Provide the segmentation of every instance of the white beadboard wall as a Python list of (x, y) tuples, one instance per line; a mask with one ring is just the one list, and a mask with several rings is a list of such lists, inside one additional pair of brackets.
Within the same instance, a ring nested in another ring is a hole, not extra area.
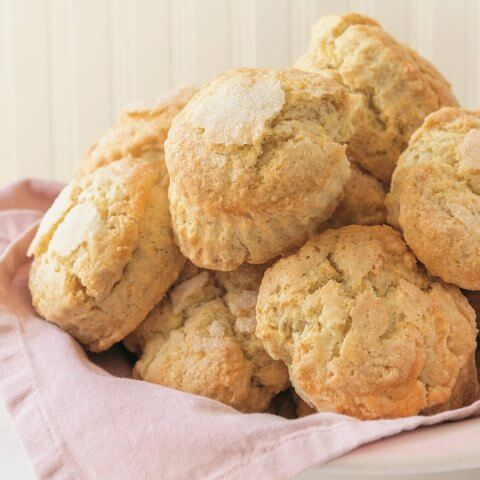
[(218, 73), (235, 66), (290, 66), (306, 47), (311, 26), (318, 17), (328, 13), (354, 11), (373, 16), (396, 38), (411, 45), (434, 63), (450, 80), (461, 103), (470, 108), (480, 108), (480, 1), (476, 0), (99, 0), (0, 0), (0, 185), (25, 176), (68, 180), (79, 157), (116, 119), (123, 105), (137, 98), (152, 96), (185, 83), (200, 84)]

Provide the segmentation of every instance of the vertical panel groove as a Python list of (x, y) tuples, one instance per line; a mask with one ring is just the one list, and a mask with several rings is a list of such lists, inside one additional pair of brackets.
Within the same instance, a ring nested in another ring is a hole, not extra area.
[[(68, 65), (69, 77), (71, 88), (71, 98), (67, 99), (71, 104), (71, 115), (70, 119), (71, 133), (70, 140), (71, 138), (71, 150), (70, 154), (72, 163), (76, 161), (77, 153), (79, 149), (78, 144), (78, 135), (79, 131), (78, 122), (78, 88), (76, 70), (76, 62), (77, 38), (75, 25), (74, 2), (75, 1), (71, 0), (68, 3), (68, 30), (67, 34), (69, 39), (70, 54), (68, 57)], [(66, 159), (60, 159), (60, 161), (66, 161)]]
[(167, 10), (165, 14), (166, 18), (170, 21), (167, 22), (168, 34), (168, 46), (169, 44), (168, 53), (168, 85), (169, 83), (168, 89), (171, 90), (174, 88), (173, 63), (173, 57), (172, 59), (173, 51), (173, 35), (171, 17), (172, 19), (172, 0), (168, 0), (167, 6)]
[(292, 30), (291, 26), (292, 8), (292, 4), (291, 2), (287, 0), (286, 6), (287, 14), (286, 12), (287, 24), (288, 46), (288, 50), (287, 54), (288, 62), (285, 66), (288, 67), (292, 66), (293, 61), (294, 61), (293, 57), (292, 44)]
[(233, 47), (234, 49), (233, 40), (233, 10), (231, 0), (227, 0), (227, 14), (226, 23), (228, 26), (227, 30), (228, 32), (228, 60), (230, 68), (234, 66), (233, 57)]
[(52, 51), (51, 40), (50, 1), (46, 0), (45, 4), (46, 14), (45, 13), (46, 30), (47, 52), (46, 51), (47, 61), (48, 94), (48, 108), (49, 114), (48, 118), (49, 124), (49, 158), (48, 167), (49, 177), (54, 177), (54, 142), (55, 140), (53, 128), (54, 123), (53, 104), (53, 93), (52, 70)]
[(464, 12), (463, 19), (465, 23), (465, 27), (463, 30), (463, 41), (465, 48), (463, 55), (463, 89), (465, 93), (465, 106), (473, 108), (475, 95), (475, 84), (472, 84), (473, 70), (475, 63), (475, 44), (468, 41), (469, 38), (475, 38), (475, 4), (469, 0), (463, 0), (463, 8)]
[(2, 145), (8, 145), (4, 156), (3, 157), (6, 161), (1, 162), (2, 168), (2, 174), (0, 179), (3, 183), (14, 179), (19, 173), (17, 167), (19, 159), (18, 159), (16, 142), (17, 134), (16, 130), (17, 120), (17, 113), (15, 101), (16, 94), (15, 89), (15, 80), (13, 66), (12, 21), (11, 0), (3, 2), (2, 16), (3, 22), (3, 38), (2, 57), (5, 61), (4, 66), (4, 75), (5, 81), (3, 91), (0, 95), (5, 95), (6, 114), (5, 119), (6, 126), (5, 133), (5, 138), (0, 148), (6, 148)]
[(474, 30), (476, 33), (475, 52), (475, 58), (474, 62), (476, 66), (475, 73), (476, 82), (475, 83), (475, 95), (474, 99), (475, 101), (474, 108), (480, 108), (480, 36), (478, 33), (480, 30), (480, 6), (475, 2), (475, 6), (476, 14), (475, 16), (476, 20)]

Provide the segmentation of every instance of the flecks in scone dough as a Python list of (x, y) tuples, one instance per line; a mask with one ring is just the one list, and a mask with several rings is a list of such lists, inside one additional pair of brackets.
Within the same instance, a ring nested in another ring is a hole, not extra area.
[(415, 132), (406, 151), (402, 154), (392, 180), (391, 190), (387, 198), (388, 222), (401, 230), (406, 242), (430, 273), (462, 288), (470, 290), (480, 290), (480, 114), (457, 108), (444, 108), (427, 117), (421, 128)]
[(94, 352), (105, 350), (136, 328), (176, 279), (186, 261), (174, 243), (168, 207), (167, 189), (158, 185), (159, 170), (145, 161), (127, 158), (105, 166), (65, 187), (44, 217), (29, 250), (34, 257), (30, 273), (29, 284), (33, 304), (38, 313), (49, 321), (57, 324)]
[(318, 75), (297, 70), (237, 69), (223, 74), (204, 87), (174, 120), (165, 144), (166, 164), (170, 177), (169, 200), (176, 240), (182, 251), (194, 264), (205, 268), (227, 271), (237, 269), (242, 263), (261, 264), (294, 247), (299, 247), (334, 210), (350, 173), (344, 145), (351, 133), (350, 98), (346, 88)]
[(450, 85), (432, 65), (407, 46), (401, 45), (385, 32), (375, 20), (355, 13), (349, 13), (344, 15), (331, 15), (321, 18), (313, 27), (308, 52), (298, 60), (296, 67), (328, 76), (350, 89), (353, 102), (353, 123), (356, 130), (348, 143), (348, 150), (362, 166), (383, 182), (388, 183), (400, 154), (407, 146), (410, 136), (421, 124), (427, 115), (443, 106), (454, 106), (459, 105), (452, 93)]
[(147, 318), (124, 342), (127, 347), (141, 355), (134, 368), (134, 376), (158, 384), (215, 399), (244, 412), (260, 412), (266, 410), (275, 395), (289, 386), (287, 370), (283, 362), (273, 360), (265, 351), (260, 341), (255, 334), (255, 307), (259, 285), (265, 266), (245, 265), (235, 271), (226, 273), (202, 270), (187, 262), (186, 267), (164, 300), (151, 312)]
[[(475, 350), (477, 333), (474, 312), (459, 289), (428, 276), (408, 249), (399, 234), (387, 226), (350, 226), (335, 230), (329, 230), (311, 239), (295, 254), (278, 262), (266, 272), (261, 284), (257, 306), (257, 334), (272, 358), (283, 360), (288, 365), (291, 383), (302, 399), (319, 411), (332, 411), (366, 419), (400, 417), (461, 406), (453, 403), (470, 397), (465, 391), (472, 383), (461, 378), (471, 378), (467, 367)], [(462, 391), (450, 398), (456, 387)]]

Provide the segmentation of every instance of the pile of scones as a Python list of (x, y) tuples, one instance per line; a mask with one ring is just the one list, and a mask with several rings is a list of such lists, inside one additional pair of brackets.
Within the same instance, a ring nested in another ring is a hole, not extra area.
[(292, 417), (319, 411), (337, 412), (363, 419), (391, 418), (434, 413), (464, 406), (479, 398), (475, 357), (477, 330), (474, 306), (480, 286), (480, 113), (460, 108), (447, 80), (428, 62), (385, 32), (375, 20), (352, 13), (322, 17), (314, 26), (308, 50), (292, 69), (240, 68), (222, 74), (201, 88), (186, 87), (161, 98), (139, 102), (125, 109), (116, 125), (91, 147), (77, 165), (74, 180), (64, 188), (42, 220), (28, 253), (34, 257), (28, 281), (33, 304), (39, 315), (67, 331), (89, 350), (100, 353), (119, 341), (138, 356), (132, 373), (136, 378), (220, 401), (244, 412), (270, 412)]

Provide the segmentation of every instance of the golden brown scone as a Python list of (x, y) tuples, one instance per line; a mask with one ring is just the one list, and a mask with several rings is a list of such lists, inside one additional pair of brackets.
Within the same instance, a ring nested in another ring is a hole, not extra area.
[(379, 24), (370, 18), (354, 13), (322, 17), (313, 27), (308, 52), (298, 60), (296, 67), (326, 75), (349, 88), (352, 95), (354, 112), (353, 117), (355, 132), (348, 144), (348, 150), (362, 166), (383, 182), (388, 183), (400, 154), (405, 149), (412, 134), (428, 114), (446, 105), (457, 106), (457, 102), (452, 93), (450, 85), (433, 66), (408, 47), (401, 45), (385, 32)]
[(29, 250), (34, 257), (30, 273), (29, 284), (33, 305), (40, 315), (67, 331), (92, 351), (106, 350), (137, 327), (174, 281), (183, 267), (185, 260), (174, 243), (169, 214), (167, 192), (157, 184), (159, 171), (147, 162), (126, 158), (101, 168), (64, 188), (44, 217)]
[(184, 107), (197, 91), (194, 87), (188, 86), (155, 98), (138, 101), (124, 109), (118, 123), (112, 128), (97, 142), (89, 149), (77, 165), (75, 171), (76, 177), (80, 178), (103, 166), (128, 156), (132, 156), (152, 163), (160, 169), (160, 184), (168, 187), (168, 176), (164, 162), (164, 145), (172, 120)]
[(351, 130), (349, 94), (345, 88), (318, 75), (294, 70), (245, 69), (231, 70), (218, 77), (200, 91), (175, 119), (165, 144), (166, 162), (171, 181), (169, 190), (170, 206), (176, 239), (183, 253), (196, 265), (210, 269), (227, 271), (236, 269), (243, 263), (261, 264), (293, 247), (301, 245), (334, 210), (349, 175), (349, 164), (342, 142), (348, 139)]
[(335, 230), (329, 230), (311, 239), (295, 254), (279, 261), (266, 272), (261, 284), (257, 306), (257, 334), (272, 357), (287, 363), (292, 384), (302, 399), (319, 411), (332, 411), (366, 419), (402, 417), (415, 414), (448, 401), (461, 370), (474, 353), (476, 333), (474, 312), (459, 289), (428, 276), (404, 243), (400, 235), (388, 226), (350, 226)]
[(401, 157), (392, 180), (391, 190), (387, 198), (388, 222), (402, 230), (405, 240), (420, 261), (424, 263), (429, 272), (445, 281), (469, 290), (480, 290), (480, 117), (478, 113), (456, 108), (443, 108), (427, 117), (421, 128), (413, 135), (408, 148)]
[(342, 199), (337, 208), (330, 218), (325, 223), (321, 225), (320, 230), (323, 231), (329, 228), (338, 228), (349, 225), (380, 225), (386, 223), (386, 209), (385, 204), (386, 190), (383, 184), (370, 174), (354, 163), (352, 161), (351, 166), (351, 174), (344, 190)]
[(283, 362), (272, 360), (255, 334), (255, 307), (258, 289), (265, 267), (246, 265), (236, 271), (227, 273), (207, 271), (188, 264), (178, 281), (165, 298), (149, 315), (145, 321), (124, 342), (128, 349), (138, 352), (143, 352), (133, 371), (135, 377), (172, 388), (208, 397), (224, 403), (244, 412), (258, 412), (265, 411), (273, 397), (289, 385), (287, 370)]

